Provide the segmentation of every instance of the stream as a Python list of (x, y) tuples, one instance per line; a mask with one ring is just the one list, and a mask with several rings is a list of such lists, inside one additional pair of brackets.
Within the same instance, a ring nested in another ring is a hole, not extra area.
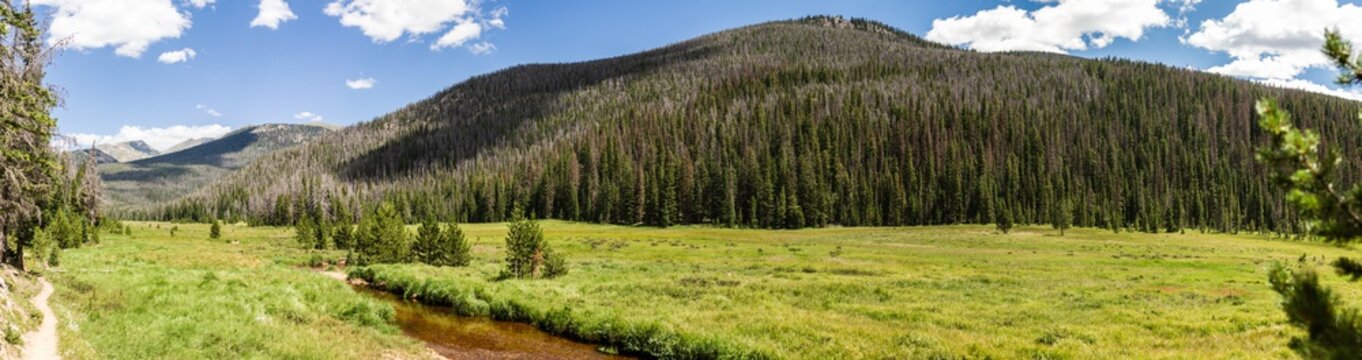
[(594, 345), (577, 342), (550, 334), (524, 323), (500, 321), (477, 317), (460, 316), (448, 308), (425, 305), (415, 301), (401, 299), (395, 295), (360, 284), (351, 284), (355, 291), (391, 304), (396, 311), (396, 323), (406, 335), (424, 342), (431, 349), (440, 355), (452, 359), (631, 359), (623, 356), (600, 353)]

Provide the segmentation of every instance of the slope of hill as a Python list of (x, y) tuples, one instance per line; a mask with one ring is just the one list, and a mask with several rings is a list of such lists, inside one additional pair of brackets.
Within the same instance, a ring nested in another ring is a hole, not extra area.
[(96, 145), (95, 148), (110, 156), (119, 162), (126, 162), (133, 161), (160, 155), (160, 152), (153, 148), (148, 144), (140, 140), (134, 141)]
[(1124, 60), (1094, 60), (1039, 53), (979, 53), (937, 45), (875, 22), (818, 17), (754, 25), (713, 34), (642, 53), (581, 63), (521, 65), (474, 78), (374, 120), (324, 136), (310, 144), (269, 155), (205, 189), (160, 209), (136, 216), (205, 219), (213, 213), (268, 223), (289, 223), (302, 214), (356, 213), (354, 207), (380, 199), (392, 200), (412, 219), (427, 215), (464, 221), (502, 221), (517, 207), (537, 216), (610, 223), (709, 223), (761, 227), (975, 223), (1006, 219), (1022, 223), (1064, 223), (1158, 231), (1184, 228), (1292, 230), (1292, 216), (1253, 158), (1254, 148), (1266, 140), (1254, 125), (1253, 102), (1263, 96), (1277, 97), (1304, 127), (1317, 129), (1346, 153), (1357, 152), (1362, 133), (1352, 117), (1359, 103), (1300, 91), (1278, 89), (1202, 72)]
[(180, 150), (158, 156), (125, 163), (107, 164), (98, 167), (113, 209), (123, 209), (172, 200), (191, 192), (214, 180), (222, 177), (267, 153), (303, 143), (331, 131), (326, 128), (312, 125), (278, 124), (267, 124), (239, 129), (220, 138)]
[(168, 149), (163, 153), (167, 154), (172, 153), (197, 146), (215, 140), (214, 138), (197, 138), (186, 140), (175, 145)]
[(82, 163), (86, 161), (85, 156), (93, 156), (96, 164), (118, 163), (118, 160), (112, 156), (97, 148), (89, 148), (87, 149), (83, 149), (73, 150), (68, 152), (76, 163)]

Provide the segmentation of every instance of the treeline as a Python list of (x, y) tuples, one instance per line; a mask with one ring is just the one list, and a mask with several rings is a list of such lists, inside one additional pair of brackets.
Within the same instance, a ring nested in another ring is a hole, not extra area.
[[(471, 245), (456, 222), (444, 225), (429, 217), (422, 221), (415, 238), (405, 228), (406, 224), (392, 204), (385, 202), (356, 214), (338, 213), (333, 224), (331, 217), (314, 209), (304, 212), (294, 227), (296, 240), (306, 248), (322, 250), (329, 249), (349, 250), (346, 265), (363, 265), (418, 262), (436, 266), (467, 266), (472, 262)], [(564, 257), (552, 250), (537, 223), (522, 217), (517, 209), (513, 214), (506, 241), (506, 267), (500, 276), (504, 278), (533, 278), (554, 277), (566, 274), (568, 266)], [(210, 230), (210, 237), (216, 239), (220, 233), (220, 221), (215, 219)]]
[(1251, 156), (1253, 147), (1267, 141), (1249, 111), (1255, 98), (1271, 95), (1347, 153), (1358, 152), (1359, 123), (1310, 120), (1346, 118), (1357, 111), (1355, 102), (1160, 65), (1111, 59), (1093, 60), (1037, 53), (986, 54), (941, 47), (873, 22), (819, 17), (758, 25), (714, 34), (644, 53), (583, 63), (521, 66), (475, 78), (381, 118), (334, 133), (308, 145), (268, 155), (229, 178), (174, 204), (125, 215), (164, 220), (225, 217), (263, 224), (294, 224), (306, 208), (328, 215), (352, 213), (361, 204), (389, 201), (408, 223), (432, 217), (468, 222), (506, 221), (517, 206), (532, 217), (659, 226), (698, 223), (757, 228), (799, 228), (831, 225), (876, 226), (1007, 222), (1153, 231), (1200, 230), (1300, 232), (1298, 221)]

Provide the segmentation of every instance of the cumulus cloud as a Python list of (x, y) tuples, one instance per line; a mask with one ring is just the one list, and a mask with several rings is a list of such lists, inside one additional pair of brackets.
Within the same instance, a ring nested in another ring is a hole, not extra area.
[(196, 109), (200, 110), (213, 117), (220, 117), (223, 115), (215, 109), (205, 105), (200, 104), (196, 105)]
[[(386, 43), (407, 35), (414, 41), (418, 41), (422, 35), (444, 32), (430, 47), (434, 50), (452, 47), (460, 47), (481, 36), (484, 30), (491, 28), (504, 29), (506, 25), (504, 19), (510, 12), (503, 6), (484, 14), (478, 7), (479, 1), (473, 0), (336, 0), (327, 4), (323, 12), (329, 16), (337, 17), (343, 26), (358, 28), (376, 43)], [(483, 46), (483, 50), (491, 49)]]
[(217, 1), (215, 0), (188, 0), (188, 3), (193, 7), (202, 9), (203, 8), (213, 4)]
[(158, 57), (158, 61), (162, 63), (169, 64), (184, 62), (194, 58), (196, 54), (195, 50), (188, 48), (184, 48), (184, 49), (172, 51), (164, 52)]
[(161, 128), (146, 128), (135, 126), (123, 126), (116, 134), (110, 135), (88, 134), (70, 134), (65, 137), (76, 140), (76, 147), (85, 148), (94, 145), (115, 143), (140, 140), (157, 149), (163, 151), (186, 140), (201, 138), (218, 138), (231, 131), (231, 127), (213, 124), (201, 126), (190, 126), (178, 125)]
[[(1119, 37), (1137, 41), (1142, 38), (1147, 28), (1170, 26), (1173, 19), (1159, 6), (1162, 0), (1057, 0), (1052, 4), (1030, 12), (1008, 5), (980, 11), (973, 15), (934, 20), (926, 39), (938, 42), (964, 46), (981, 51), (1005, 51), (1022, 50), (1060, 53), (1106, 47)], [(1190, 0), (1175, 0), (1176, 6), (1189, 8), (1198, 2)]]
[(1308, 68), (1329, 66), (1329, 61), (1319, 52), (1323, 42), (1323, 28), (1337, 27), (1346, 38), (1362, 38), (1362, 24), (1355, 20), (1362, 17), (1362, 8), (1351, 4), (1340, 4), (1335, 0), (1250, 0), (1236, 6), (1225, 18), (1204, 20), (1196, 32), (1181, 39), (1184, 43), (1215, 52), (1224, 52), (1233, 59), (1230, 63), (1208, 69), (1209, 71), (1226, 75), (1273, 79), (1291, 79)]
[(288, 4), (283, 0), (260, 0), (258, 7), (259, 11), (257, 17), (254, 18), (250, 24), (251, 27), (266, 27), (272, 29), (277, 29), (280, 23), (292, 20), (297, 19), (296, 15), (292, 12)]
[(339, 17), (342, 25), (350, 27), (357, 27), (375, 42), (387, 42), (397, 39), (405, 33), (416, 35), (431, 33), (441, 30), (449, 23), (467, 14), (472, 8), (463, 0), (338, 0), (328, 4), (324, 9), (324, 13), (330, 16)]
[(309, 112), (302, 112), (294, 115), (294, 119), (312, 122), (321, 122), (324, 118), (320, 115)]
[(363, 89), (368, 89), (372, 88), (376, 84), (376, 80), (372, 78), (359, 78), (361, 79), (348, 80), (348, 78), (345, 82), (346, 86), (352, 89), (358, 90)]
[(476, 39), (481, 35), (482, 27), (478, 23), (467, 20), (461, 20), (451, 30), (437, 40), (431, 47), (432, 51), (448, 47), (458, 47), (470, 40)]
[(1329, 95), (1356, 101), (1362, 101), (1362, 91), (1347, 89), (1336, 89), (1324, 86), (1310, 81), (1298, 79), (1258, 79), (1253, 81), (1266, 85), (1283, 88), (1295, 89)]
[(494, 44), (487, 42), (482, 42), (480, 43), (472, 44), (468, 46), (468, 50), (475, 55), (481, 55), (490, 53), (496, 49), (496, 47)]
[(154, 42), (169, 38), (178, 38), (191, 24), (188, 14), (179, 12), (170, 0), (32, 0), (33, 5), (53, 7), (49, 31), (50, 35), (49, 42), (80, 50), (114, 46), (116, 55), (137, 58)]

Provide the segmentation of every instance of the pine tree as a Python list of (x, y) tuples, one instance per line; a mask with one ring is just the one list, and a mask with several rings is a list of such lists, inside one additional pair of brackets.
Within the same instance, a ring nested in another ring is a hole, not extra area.
[(506, 240), (506, 266), (501, 275), (507, 278), (523, 278), (554, 277), (567, 273), (567, 265), (565, 260), (552, 250), (544, 238), (542, 230), (537, 222), (525, 219), (518, 215), (518, 209), (513, 221), (509, 226), (509, 231)]
[(435, 222), (433, 218), (428, 217), (421, 224), (414, 242), (411, 249), (412, 257), (417, 261), (428, 264), (437, 265), (438, 259), (443, 258), (442, 250), (439, 243), (443, 240), (444, 234), (439, 224)]
[(50, 147), (50, 138), (57, 124), (49, 111), (59, 103), (56, 91), (44, 84), (45, 68), (52, 53), (44, 41), (48, 38), (35, 13), (30, 6), (18, 7), (9, 0), (1, 0), (0, 6), (0, 102), (0, 147), (0, 261), (21, 270), (24, 269), (23, 250), (31, 239), (9, 237), (23, 232), (22, 228), (35, 228), (42, 215), (41, 203), (50, 195), (56, 177), (57, 163)]
[(467, 240), (464, 233), (457, 224), (451, 223), (442, 233), (442, 235), (437, 246), (440, 256), (432, 260), (431, 265), (444, 266), (467, 266), (471, 261), (471, 245)]
[[(1320, 136), (1312, 130), (1295, 128), (1289, 114), (1269, 99), (1258, 102), (1259, 126), (1272, 137), (1271, 145), (1258, 150), (1257, 159), (1272, 169), (1272, 177), (1276, 184), (1288, 192), (1287, 198), (1307, 221), (1314, 233), (1339, 244), (1351, 243), (1362, 237), (1362, 184), (1355, 184), (1345, 191), (1339, 190), (1344, 187), (1333, 182), (1337, 180), (1335, 171), (1342, 161), (1337, 152), (1322, 147)], [(1278, 263), (1270, 272), (1269, 279), (1273, 289), (1284, 297), (1282, 305), (1290, 324), (1306, 331), (1306, 336), (1293, 339), (1289, 346), (1305, 359), (1355, 359), (1362, 350), (1362, 318), (1356, 310), (1343, 308), (1339, 296), (1328, 287), (1321, 284), (1315, 272), (1308, 268), (1293, 271)], [(1343, 84), (1362, 84), (1362, 62), (1353, 58), (1352, 44), (1342, 39), (1337, 30), (1328, 30), (1323, 51), (1344, 71), (1337, 81)], [(1353, 282), (1362, 279), (1362, 262), (1341, 256), (1333, 264), (1339, 274), (1350, 277)]]
[(997, 229), (1004, 234), (1008, 234), (1013, 227), (1013, 217), (1011, 208), (1004, 203), (999, 205), (996, 211), (997, 217), (995, 220), (995, 224)]
[(316, 236), (317, 226), (312, 216), (302, 216), (298, 221), (294, 227), (295, 231), (295, 238), (298, 244), (305, 248), (314, 248), (317, 241)]
[(212, 222), (210, 229), (210, 239), (221, 239), (221, 222), (215, 218)]
[(358, 265), (404, 262), (410, 260), (410, 240), (398, 211), (391, 202), (384, 202), (361, 218), (360, 226), (356, 233), (356, 246), (352, 252), (353, 262)]

